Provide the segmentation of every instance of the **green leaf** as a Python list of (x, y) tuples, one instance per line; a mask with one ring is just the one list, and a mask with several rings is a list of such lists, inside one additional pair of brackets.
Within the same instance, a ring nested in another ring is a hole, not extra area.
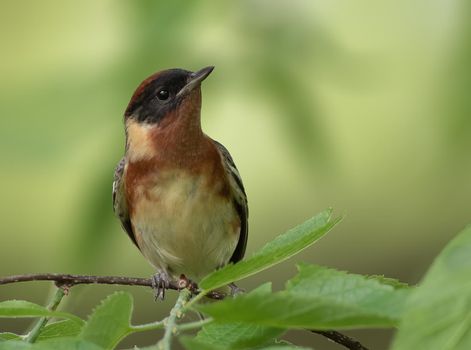
[(180, 343), (188, 350), (227, 350), (226, 348), (222, 348), (217, 345), (205, 343), (192, 337), (187, 336), (183, 336), (179, 338)]
[(78, 323), (74, 321), (70, 320), (64, 320), (56, 322), (47, 324), (41, 332), (36, 341), (42, 341), (54, 339), (56, 338), (71, 337), (77, 336), (80, 332), (85, 322)]
[(29, 343), (22, 341), (10, 341), (0, 342), (0, 350), (63, 350), (67, 349), (80, 350), (102, 350), (104, 349), (92, 343), (81, 340), (70, 338), (63, 338), (55, 340), (46, 341), (38, 343)]
[(56, 311), (51, 311), (44, 307), (27, 301), (21, 300), (8, 300), (6, 301), (0, 302), (0, 317), (36, 317), (51, 316), (70, 319), (74, 320), (79, 323), (83, 321), (80, 318), (72, 314), (64, 312)]
[(25, 317), (48, 316), (50, 312), (44, 307), (27, 301), (21, 300), (8, 300), (6, 301), (0, 302), (0, 317)]
[(200, 288), (207, 291), (221, 287), (238, 280), (245, 278), (270, 267), (285, 260), (298, 253), (312, 244), (324, 235), (340, 221), (340, 218), (331, 220), (331, 214), (332, 210), (329, 209), (308, 220), (302, 224), (284, 233), (265, 245), (262, 249), (249, 258), (241, 261), (236, 264), (231, 264), (206, 276), (199, 284)]
[(188, 350), (225, 350), (246, 349), (269, 350), (309, 350), (309, 348), (299, 347), (293, 345), (279, 344), (274, 344), (265, 346), (257, 347), (243, 347), (237, 348), (225, 347), (218, 344), (213, 344), (207, 343), (197, 338), (193, 338), (186, 336), (180, 337), (180, 341), (184, 346)]
[(394, 342), (393, 349), (398, 350), (408, 349), (449, 350), (471, 349), (471, 281), (470, 277), (471, 267), (471, 226), (468, 227), (452, 240), (435, 260), (425, 277), (423, 281), (406, 302), (407, 309)]
[(405, 284), (392, 279), (376, 276), (366, 276), (355, 274), (350, 274), (346, 272), (320, 266), (305, 264), (303, 263), (298, 265), (298, 275), (288, 282), (286, 288), (290, 295), (296, 295), (319, 299), (321, 298), (337, 304), (361, 309), (362, 313), (374, 315), (382, 318), (399, 321), (404, 309), (403, 307), (411, 288)]
[(403, 312), (405, 300), (409, 294), (410, 288), (396, 288), (388, 283), (383, 283), (377, 279), (348, 273), (318, 266), (306, 265), (301, 265), (297, 276), (287, 283), (286, 290), (272, 294), (267, 288), (239, 296), (233, 299), (226, 299), (216, 303), (195, 305), (197, 309), (214, 317), (217, 322), (241, 322), (283, 328), (296, 328), (327, 329), (338, 328), (347, 329), (369, 327), (391, 327), (397, 324)]
[(253, 325), (241, 323), (234, 323), (222, 324), (212, 323), (202, 328), (198, 333), (195, 339), (200, 342), (220, 347), (222, 349), (229, 349), (234, 350), (251, 348), (265, 344), (271, 340), (280, 336), (284, 333), (284, 329), (269, 327), (258, 325)]
[(22, 339), (21, 336), (14, 333), (8, 332), (3, 332), (5, 333), (0, 333), (0, 342), (8, 340), (20, 340)]
[(410, 286), (406, 283), (400, 281), (396, 279), (386, 277), (383, 275), (370, 275), (372, 276), (367, 276), (367, 278), (376, 280), (380, 282), (381, 284), (390, 285), (395, 288), (410, 288)]
[(270, 346), (256, 349), (259, 350), (310, 350), (310, 348), (300, 347), (293, 345), (272, 345)]
[(79, 337), (87, 341), (92, 342), (106, 349), (113, 349), (119, 342), (119, 341), (132, 332), (130, 322), (133, 306), (133, 301), (130, 293), (121, 292), (117, 292), (104, 299), (101, 303), (94, 311), (83, 328)]
[[(205, 349), (210, 350), (214, 349), (229, 350), (234, 350), (251, 348), (257, 345), (263, 345), (284, 333), (285, 330), (277, 328), (239, 323), (221, 324), (215, 323), (211, 323), (202, 328), (195, 338), (186, 336), (180, 337), (180, 341), (188, 350), (196, 350)], [(255, 295), (264, 295), (271, 292), (271, 283), (265, 283), (251, 292)]]

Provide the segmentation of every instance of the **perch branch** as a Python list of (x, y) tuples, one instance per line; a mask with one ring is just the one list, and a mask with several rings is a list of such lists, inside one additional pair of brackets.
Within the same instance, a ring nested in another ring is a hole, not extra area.
[[(34, 274), (16, 275), (4, 277), (0, 277), (0, 285), (22, 282), (35, 281), (54, 281), (59, 286), (66, 290), (76, 285), (83, 284), (107, 284), (152, 287), (152, 280), (149, 278), (143, 278), (112, 276), (97, 276), (50, 273), (42, 273), (40, 274)], [(327, 331), (311, 330), (311, 332), (321, 335), (346, 348), (352, 350), (368, 350), (363, 345), (354, 339), (336, 331)], [(191, 283), (182, 284), (182, 281), (172, 281), (168, 288), (179, 291), (185, 288), (191, 291), (192, 294), (197, 295), (199, 291), (196, 285)], [(223, 299), (227, 296), (223, 293), (213, 291), (206, 294), (206, 296), (212, 299)]]
[[(34, 274), (16, 275), (0, 278), (0, 285), (22, 282), (35, 281), (53, 281), (57, 284), (69, 288), (81, 284), (105, 284), (118, 285), (139, 286), (152, 287), (152, 279), (147, 278), (112, 276), (101, 276), (79, 275), (52, 273), (40, 273)], [(190, 289), (193, 294), (199, 294), (199, 291), (196, 285), (184, 280), (178, 281), (171, 281), (167, 289), (178, 290), (186, 288)], [(225, 295), (224, 293), (216, 292), (211, 292), (205, 295), (213, 299), (224, 299)]]

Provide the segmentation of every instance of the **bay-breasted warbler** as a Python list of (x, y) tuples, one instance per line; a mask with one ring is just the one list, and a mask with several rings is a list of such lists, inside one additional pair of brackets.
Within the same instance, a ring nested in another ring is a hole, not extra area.
[(177, 279), (182, 275), (196, 282), (208, 273), (231, 262), (236, 262), (242, 259), (246, 250), (248, 209), (245, 191), (238, 171), (227, 149), (202, 131), (200, 118), (201, 104), (201, 83), (212, 71), (214, 67), (207, 67), (195, 72), (179, 69), (164, 70), (154, 74), (142, 82), (135, 91), (126, 109), (124, 117), (126, 137), (125, 155), (117, 165), (113, 185), (113, 204), (115, 213), (119, 218), (125, 231), (147, 259), (157, 270), (154, 280), (158, 297), (163, 299), (170, 280)]

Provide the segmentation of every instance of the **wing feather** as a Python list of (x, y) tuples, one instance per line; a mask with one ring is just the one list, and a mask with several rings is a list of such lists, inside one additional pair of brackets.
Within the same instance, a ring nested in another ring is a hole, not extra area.
[(231, 262), (235, 263), (241, 260), (244, 256), (246, 249), (248, 237), (248, 204), (245, 189), (240, 174), (228, 150), (223, 145), (216, 141), (214, 141), (222, 157), (224, 167), (228, 176), (230, 183), (233, 195), (234, 204), (240, 219), (241, 224), (239, 240), (230, 261)]
[(137, 246), (136, 240), (131, 223), (124, 190), (124, 180), (123, 178), (125, 166), (125, 158), (123, 157), (117, 165), (115, 169), (112, 194), (114, 213), (119, 219), (123, 228), (136, 246)]

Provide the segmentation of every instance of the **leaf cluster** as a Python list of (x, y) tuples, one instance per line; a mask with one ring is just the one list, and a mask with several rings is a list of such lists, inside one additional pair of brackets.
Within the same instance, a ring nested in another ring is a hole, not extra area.
[[(283, 290), (273, 291), (270, 283), (263, 284), (249, 293), (211, 303), (198, 302), (210, 291), (255, 274), (287, 259), (316, 242), (338, 223), (341, 219), (331, 217), (331, 211), (327, 210), (276, 238), (252, 256), (243, 261), (214, 272), (200, 282), (200, 294), (171, 312), (178, 315), (176, 324), (170, 324), (170, 332), (177, 335), (181, 344), (188, 350), (301, 349), (282, 340), (283, 334), (289, 329), (299, 329), (320, 331), (367, 328), (398, 328), (391, 350), (420, 349), (471, 349), (471, 343), (471, 280), (469, 276), (471, 268), (471, 227), (467, 228), (452, 241), (437, 258), (419, 286), (410, 287), (396, 280), (379, 276), (360, 275), (321, 266), (299, 263), (297, 274), (286, 283)], [(134, 333), (169, 327), (168, 318), (147, 324), (132, 325), (133, 299), (129, 293), (115, 292), (102, 301), (85, 321), (68, 312), (51, 310), (42, 306), (22, 300), (11, 300), (0, 302), (0, 317), (46, 317), (52, 320), (43, 327), (34, 342), (28, 342), (27, 334), (0, 333), (0, 350), (17, 349), (114, 349), (126, 337)], [(190, 310), (205, 315), (205, 320), (189, 323), (181, 322)], [(160, 344), (145, 349), (169, 348), (171, 344)]]

